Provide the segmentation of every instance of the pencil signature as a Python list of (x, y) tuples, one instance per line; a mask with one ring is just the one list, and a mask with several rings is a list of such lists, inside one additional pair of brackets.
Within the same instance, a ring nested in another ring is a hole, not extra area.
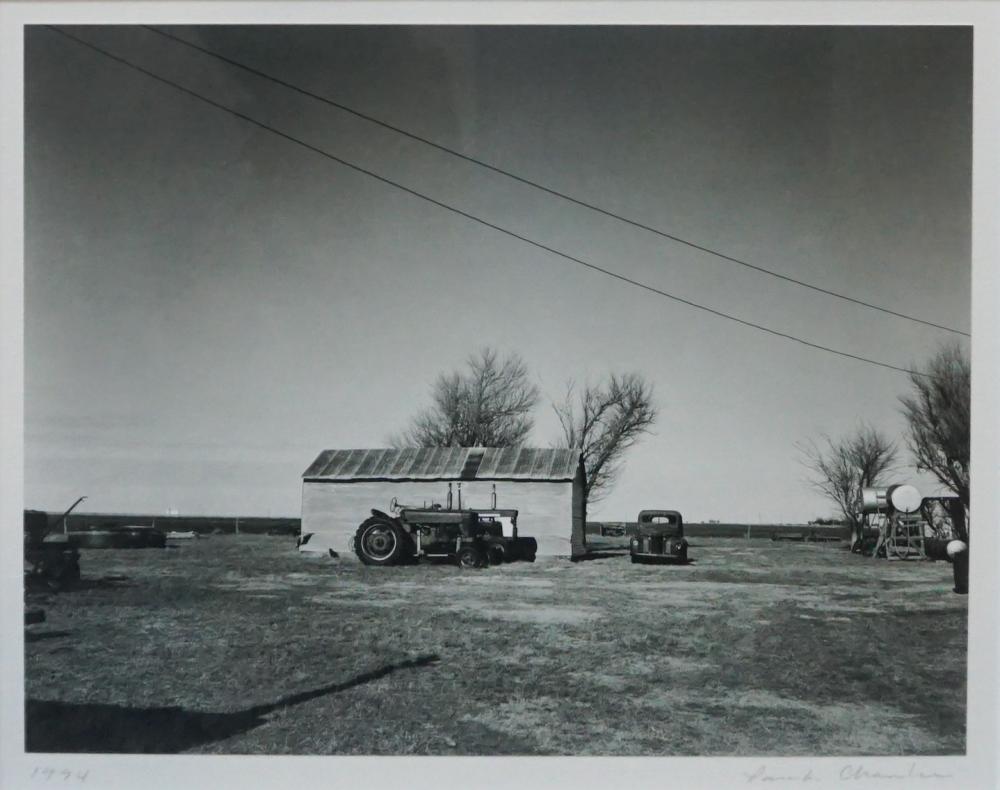
[(878, 780), (914, 781), (953, 778), (953, 774), (927, 769), (920, 769), (915, 762), (911, 762), (905, 770), (889, 770), (873, 768), (863, 763), (855, 764), (851, 763), (843, 765), (840, 769), (832, 773), (821, 773), (819, 769), (811, 767), (795, 771), (786, 770), (778, 771), (770, 768), (766, 765), (760, 765), (755, 771), (743, 773), (748, 784), (774, 784), (783, 783), (806, 784), (826, 781), (851, 782)]

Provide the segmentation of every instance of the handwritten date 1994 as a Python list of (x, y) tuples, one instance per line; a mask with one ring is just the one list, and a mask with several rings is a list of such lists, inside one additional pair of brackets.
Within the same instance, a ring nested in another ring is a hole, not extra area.
[(39, 782), (67, 783), (71, 784), (80, 783), (85, 783), (89, 775), (89, 769), (81, 771), (70, 769), (61, 769), (39, 766), (35, 766), (30, 775), (30, 779)]

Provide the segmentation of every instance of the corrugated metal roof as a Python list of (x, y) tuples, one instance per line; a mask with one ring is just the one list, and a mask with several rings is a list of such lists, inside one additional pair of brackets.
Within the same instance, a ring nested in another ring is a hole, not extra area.
[(418, 480), (433, 479), (471, 480), (508, 479), (550, 481), (572, 480), (576, 474), (581, 451), (577, 449), (553, 448), (474, 448), (447, 447), (429, 448), (323, 450), (303, 474), (303, 478), (315, 480)]

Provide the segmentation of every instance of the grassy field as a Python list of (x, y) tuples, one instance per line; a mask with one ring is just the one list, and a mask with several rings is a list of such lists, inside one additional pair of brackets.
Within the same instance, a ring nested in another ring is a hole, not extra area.
[(106, 751), (301, 754), (897, 755), (964, 753), (965, 746), (966, 598), (952, 594), (951, 566), (944, 563), (877, 561), (852, 555), (835, 545), (718, 539), (695, 540), (689, 567), (632, 566), (623, 555), (576, 563), (550, 559), (466, 572), (447, 565), (376, 569), (299, 555), (288, 537), (217, 536), (164, 550), (84, 550), (82, 588), (59, 593), (28, 593), (28, 604), (46, 608), (47, 622), (26, 628), (27, 749), (39, 751)]

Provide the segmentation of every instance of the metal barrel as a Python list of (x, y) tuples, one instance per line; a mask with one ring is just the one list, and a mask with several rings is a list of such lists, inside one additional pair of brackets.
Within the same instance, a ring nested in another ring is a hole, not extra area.
[(969, 552), (966, 547), (966, 550), (956, 554), (953, 560), (954, 593), (959, 594), (968, 595), (969, 583)]

